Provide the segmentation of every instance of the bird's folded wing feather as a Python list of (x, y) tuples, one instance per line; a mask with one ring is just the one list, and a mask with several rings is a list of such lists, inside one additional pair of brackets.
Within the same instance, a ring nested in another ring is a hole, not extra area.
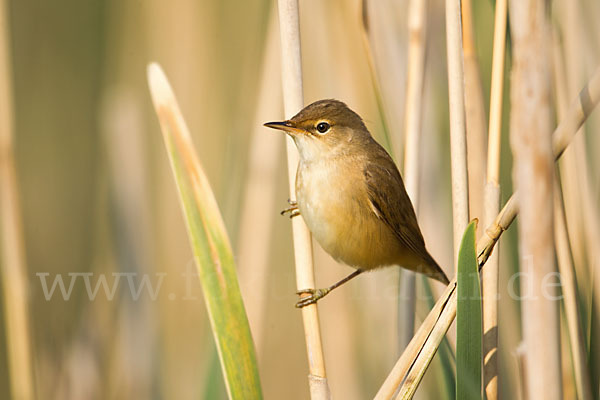
[(401, 177), (394, 163), (389, 157), (378, 157), (378, 163), (370, 162), (365, 166), (364, 173), (366, 179), (368, 196), (371, 203), (373, 212), (390, 228), (401, 243), (426, 260), (430, 258), (425, 248), (424, 240), (420, 231), (414, 209), (407, 194)]

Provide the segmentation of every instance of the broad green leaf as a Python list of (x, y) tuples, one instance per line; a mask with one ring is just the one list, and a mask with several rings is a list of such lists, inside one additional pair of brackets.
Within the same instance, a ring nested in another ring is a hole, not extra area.
[(228, 394), (230, 399), (261, 399), (262, 395), (253, 341), (239, 287), (231, 246), (213, 193), (195, 152), (190, 135), (171, 88), (161, 68), (156, 64), (150, 64), (148, 68), (148, 77), (151, 95), (159, 120), (182, 206), (189, 236), (195, 258), (201, 284)]
[(457, 329), (456, 358), (457, 371), (456, 388), (456, 399), (482, 399), (482, 316), (481, 293), (477, 259), (475, 233), (477, 222), (476, 220), (470, 223), (463, 237), (458, 257), (457, 292)]

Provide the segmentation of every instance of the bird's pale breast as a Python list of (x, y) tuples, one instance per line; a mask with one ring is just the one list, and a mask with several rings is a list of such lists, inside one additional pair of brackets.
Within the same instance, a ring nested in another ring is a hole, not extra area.
[(298, 207), (309, 229), (317, 241), (333, 258), (360, 269), (370, 269), (393, 264), (403, 264), (409, 267), (414, 262), (410, 253), (402, 246), (389, 228), (375, 214), (368, 199), (363, 176), (363, 170), (360, 160), (339, 161), (333, 160), (321, 160), (311, 163), (301, 163), (298, 170), (296, 185)]

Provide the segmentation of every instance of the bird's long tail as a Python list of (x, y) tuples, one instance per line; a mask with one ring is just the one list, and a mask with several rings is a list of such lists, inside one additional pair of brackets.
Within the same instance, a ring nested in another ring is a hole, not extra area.
[(439, 281), (447, 285), (450, 283), (448, 278), (442, 269), (436, 261), (428, 253), (426, 261), (427, 266), (423, 273), (429, 277)]

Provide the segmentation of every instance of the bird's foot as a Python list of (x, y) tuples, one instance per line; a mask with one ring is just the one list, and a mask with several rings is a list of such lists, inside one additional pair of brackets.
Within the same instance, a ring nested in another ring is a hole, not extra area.
[(290, 213), (289, 217), (290, 219), (299, 215), (300, 215), (300, 212), (296, 201), (289, 199), (288, 198), (288, 203), (291, 207), (287, 208), (280, 212), (281, 215), (285, 215), (286, 213)]
[[(305, 289), (297, 291), (296, 293), (301, 296), (300, 300), (296, 303), (295, 308), (302, 308), (311, 304), (315, 304), (320, 299), (327, 295), (331, 290), (330, 288), (326, 288), (322, 289)], [(302, 295), (305, 295), (308, 294), (308, 296), (302, 297)]]

